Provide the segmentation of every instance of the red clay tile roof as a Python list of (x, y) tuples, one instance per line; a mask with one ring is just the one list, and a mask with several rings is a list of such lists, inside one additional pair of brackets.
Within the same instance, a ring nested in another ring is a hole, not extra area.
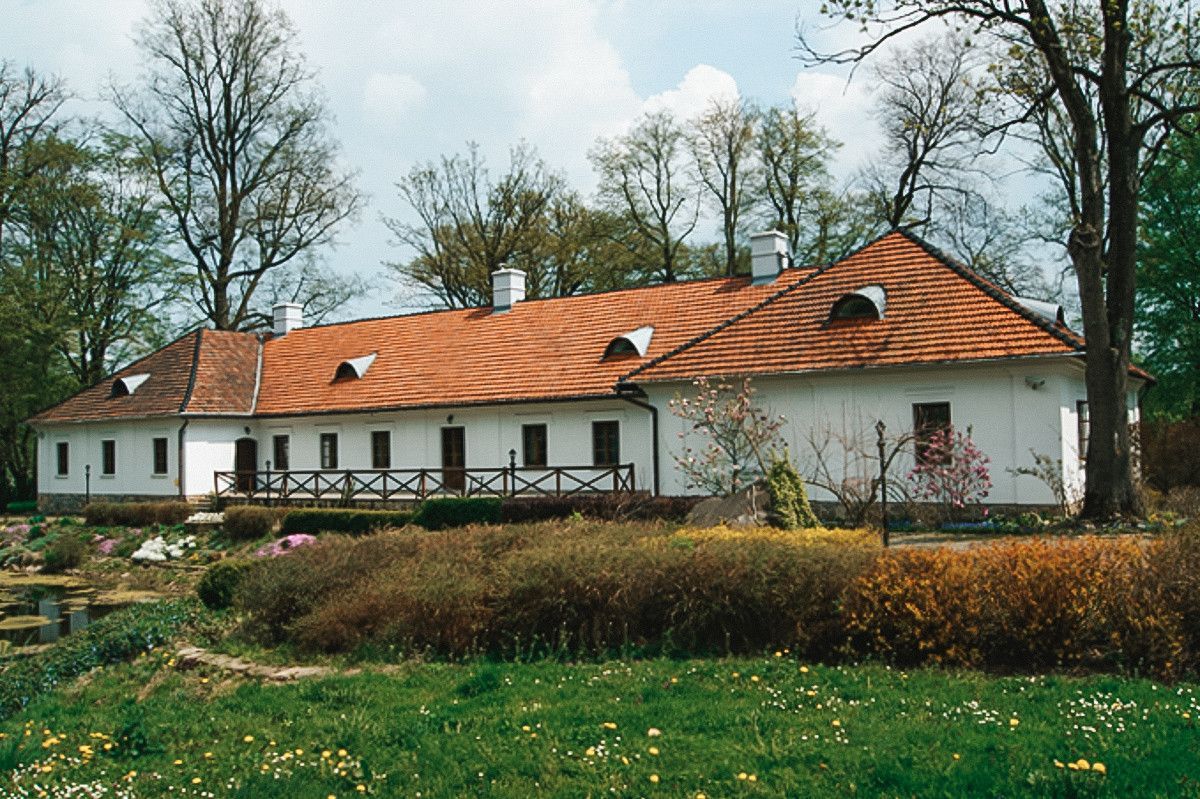
[[(687, 379), (700, 375), (755, 374), (1082, 353), (1081, 337), (1028, 311), (1003, 292), (910, 235), (893, 232), (843, 260), (819, 269), (788, 269), (774, 283), (754, 287), (747, 278), (724, 278), (517, 303), (508, 313), (493, 314), (491, 308), (457, 309), (298, 329), (278, 338), (214, 331), (193, 332), (31, 420), (48, 422), (186, 414), (287, 415), (614, 396), (618, 383)], [(830, 309), (840, 297), (870, 284), (883, 285), (887, 295), (884, 319), (829, 321)], [(646, 324), (655, 327), (647, 354), (602, 358), (609, 342)], [(109, 398), (113, 378), (142, 373), (152, 375), (131, 397)], [(333, 379), (341, 362), (376, 354), (361, 379)]]
[[(254, 334), (206, 330), (195, 330), (31, 419), (32, 423), (74, 422), (169, 416), (194, 413), (219, 413), (248, 414), (252, 408), (259, 344), (259, 338)], [(140, 374), (149, 374), (148, 378), (130, 395), (113, 397), (112, 388), (117, 379)]]
[[(1028, 311), (1001, 290), (908, 234), (897, 232), (885, 236), (847, 258), (816, 271), (806, 279), (671, 352), (631, 370), (624, 379), (635, 383), (685, 379), (700, 375), (765, 374), (1082, 353), (1083, 338)], [(830, 320), (830, 310), (840, 298), (872, 283), (884, 286), (887, 306), (882, 319)]]
[[(671, 350), (800, 279), (808, 270), (787, 269), (774, 284), (754, 286), (744, 277), (685, 282), (579, 296), (520, 302), (507, 312), (493, 315), (491, 307), (442, 311), (294, 330), (265, 344), (257, 413), (269, 415), (571, 398), (614, 396), (617, 379), (643, 358), (601, 358), (612, 339), (647, 324), (655, 327), (646, 358), (653, 358)], [(332, 382), (339, 363), (375, 352), (377, 356), (362, 379)]]

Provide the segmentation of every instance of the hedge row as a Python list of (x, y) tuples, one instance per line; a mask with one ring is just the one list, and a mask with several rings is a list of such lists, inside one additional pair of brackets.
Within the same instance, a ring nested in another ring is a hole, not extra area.
[(881, 550), (870, 535), (852, 531), (673, 530), (668, 526), (581, 523), (457, 529), (435, 536), (405, 530), (355, 539), (334, 536), (282, 558), (253, 564), (235, 592), (235, 602), (248, 621), (247, 633), (269, 643), (288, 642), (309, 651), (381, 650), (454, 657), (482, 654), (517, 658), (539, 653), (574, 656), (622, 653), (698, 655), (782, 650), (821, 660), (876, 658), (902, 666), (930, 664), (1009, 671), (1114, 670), (1174, 678), (1200, 673), (1200, 528), (1150, 541), (1127, 538), (1038, 539), (1003, 543), (957, 551), (945, 548)]
[(170, 501), (163, 502), (133, 502), (127, 503), (93, 502), (85, 507), (83, 513), (87, 525), (94, 526), (122, 526), (141, 527), (157, 524), (170, 525), (181, 524), (196, 511), (186, 502)]

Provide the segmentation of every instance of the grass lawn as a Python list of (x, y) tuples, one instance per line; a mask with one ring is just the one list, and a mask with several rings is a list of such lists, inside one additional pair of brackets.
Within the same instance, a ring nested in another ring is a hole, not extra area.
[[(0, 796), (70, 796), (349, 797), (570, 797), (1047, 796), (1200, 796), (1200, 700), (1196, 687), (1117, 678), (997, 677), (923, 670), (905, 674), (880, 667), (803, 666), (787, 656), (750, 659), (612, 662), (601, 664), (409, 664), (298, 684), (261, 684), (201, 671), (178, 672), (167, 656), (152, 655), (98, 672), (71, 687), (36, 699), (23, 714), (0, 723)], [(1067, 768), (1083, 757), (1090, 768)]]

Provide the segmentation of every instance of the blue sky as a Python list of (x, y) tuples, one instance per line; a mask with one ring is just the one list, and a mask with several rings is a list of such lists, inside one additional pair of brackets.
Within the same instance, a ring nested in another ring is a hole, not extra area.
[[(333, 133), (342, 142), (344, 162), (361, 173), (361, 186), (371, 197), (359, 222), (342, 230), (340, 246), (325, 255), (335, 269), (371, 277), (375, 289), (346, 314), (376, 314), (421, 304), (421, 296), (382, 277), (381, 261), (402, 258), (403, 252), (391, 246), (380, 217), (405, 214), (392, 183), (416, 164), (462, 148), (469, 139), (477, 142), (495, 167), (501, 166), (510, 145), (523, 138), (534, 144), (548, 163), (586, 193), (595, 187), (586, 152), (598, 136), (616, 135), (648, 108), (667, 107), (685, 116), (702, 109), (710, 97), (735, 92), (765, 104), (788, 102), (793, 96), (815, 111), (818, 121), (844, 143), (834, 173), (849, 177), (878, 143), (864, 74), (848, 86), (843, 75), (802, 69), (793, 52), (796, 21), (820, 25), (816, 2), (759, 2), (628, 0), (523, 0), (515, 3), (456, 0), (339, 3), (317, 0), (285, 0), (281, 3), (298, 28), (303, 49), (317, 71), (336, 119)], [(63, 76), (79, 98), (75, 111), (104, 113), (97, 98), (108, 81), (129, 82), (139, 74), (139, 56), (131, 38), (136, 25), (149, 12), (146, 0), (5, 0), (5, 24), (0, 31), (0, 56)]]

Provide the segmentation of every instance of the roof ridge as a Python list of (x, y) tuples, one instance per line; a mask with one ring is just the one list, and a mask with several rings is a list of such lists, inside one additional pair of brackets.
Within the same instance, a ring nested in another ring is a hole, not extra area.
[(203, 335), (205, 328), (201, 327), (196, 330), (196, 335), (189, 378), (178, 412), (180, 414), (184, 413), (191, 399), (195, 387), (199, 362), (201, 353)]
[(809, 273), (752, 306), (725, 320), (713, 328), (702, 333), (645, 363), (619, 378), (617, 382), (618, 386), (640, 372), (644, 371), (700, 343), (781, 297), (804, 285), (839, 262), (835, 261), (812, 269)]
[(896, 231), (938, 261), (971, 283), (986, 295), (999, 302), (1007, 308), (1077, 351), (1086, 351), (1086, 340), (1071, 331), (1067, 332), (1017, 302), (1012, 295), (942, 250), (908, 229), (897, 229)]
[[(627, 292), (637, 292), (650, 291), (678, 286), (691, 286), (709, 283), (736, 281), (746, 281), (747, 285), (751, 285), (751, 275), (720, 275), (693, 279), (654, 283), (645, 285), (619, 287), (584, 293), (532, 298), (521, 300), (514, 308), (539, 303), (595, 297)], [(310, 325), (295, 330), (313, 330), (360, 323), (419, 317), (443, 313), (479, 311), (493, 307), (489, 305), (478, 305), (446, 308), (431, 308), (414, 312), (383, 315)], [(817, 267), (793, 266), (783, 270), (803, 271)]]

